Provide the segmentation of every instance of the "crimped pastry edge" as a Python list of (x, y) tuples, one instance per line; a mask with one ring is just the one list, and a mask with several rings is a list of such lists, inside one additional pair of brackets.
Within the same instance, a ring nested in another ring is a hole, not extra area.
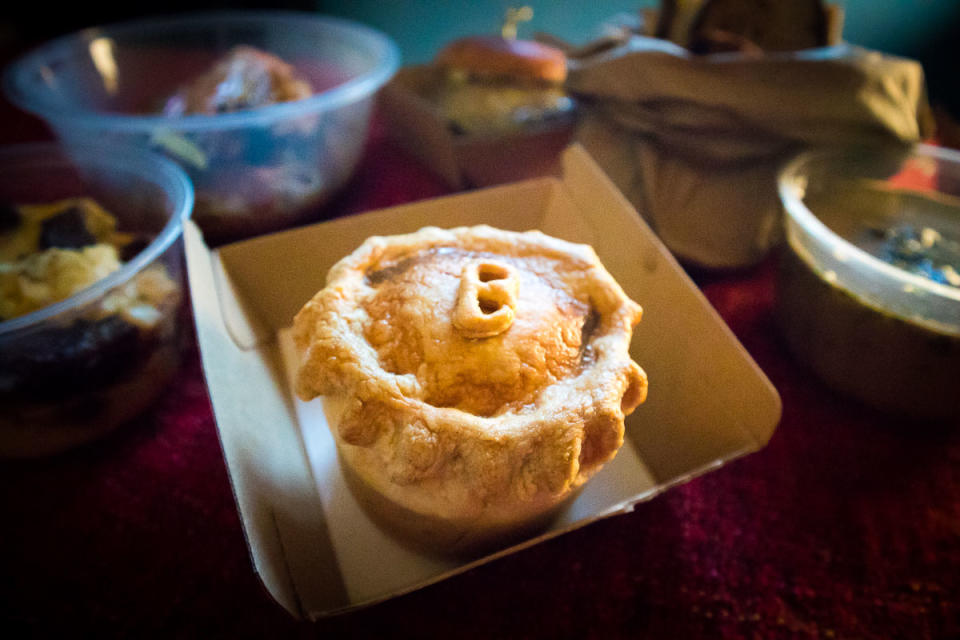
[[(544, 518), (615, 455), (623, 441), (623, 418), (646, 398), (646, 373), (628, 356), (632, 330), (643, 310), (628, 298), (588, 245), (570, 243), (535, 231), (509, 232), (483, 225), (445, 230), (430, 226), (410, 234), (371, 237), (330, 269), (326, 286), (295, 316), (294, 339), (303, 356), (296, 391), (305, 401), (322, 394), (342, 462), (368, 487), (395, 505), (429, 519), (467, 524), (478, 530), (503, 531)], [(488, 419), (452, 408), (436, 407), (408, 395), (412, 382), (409, 375), (390, 374), (380, 366), (377, 353), (364, 339), (362, 318), (357, 315), (352, 294), (364, 285), (366, 269), (410, 252), (444, 246), (518, 256), (535, 255), (573, 261), (589, 275), (591, 304), (600, 313), (603, 330), (590, 339), (596, 360), (580, 373), (543, 389), (535, 405)], [(367, 435), (342, 437), (352, 410), (365, 412)]]

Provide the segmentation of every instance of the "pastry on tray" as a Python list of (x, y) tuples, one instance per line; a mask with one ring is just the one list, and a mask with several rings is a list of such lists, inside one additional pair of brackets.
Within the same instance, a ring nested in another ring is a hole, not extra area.
[(628, 353), (633, 328), (641, 318), (641, 307), (629, 299), (589, 246), (566, 242), (535, 231), (520, 233), (479, 226), (442, 230), (431, 226), (406, 236), (372, 237), (330, 269), (326, 285), (294, 318), (294, 338), (302, 359), (295, 387), (304, 401), (322, 396), (345, 476), (359, 501), (375, 521), (414, 547), (447, 554), (474, 553), (542, 529), (590, 477), (615, 456), (624, 438), (624, 418), (646, 398), (647, 378)]

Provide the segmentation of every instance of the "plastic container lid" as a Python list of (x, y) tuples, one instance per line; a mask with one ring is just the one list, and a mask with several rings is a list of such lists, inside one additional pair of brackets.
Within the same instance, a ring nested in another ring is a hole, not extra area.
[(918, 145), (905, 151), (893, 149), (863, 149), (844, 151), (813, 151), (802, 154), (787, 165), (779, 177), (779, 192), (786, 211), (785, 227), (789, 247), (824, 280), (848, 292), (865, 304), (897, 317), (941, 332), (960, 335), (960, 287), (939, 283), (928, 277), (899, 266), (884, 258), (883, 233), (893, 228), (933, 228), (949, 243), (960, 242), (960, 153), (928, 145)]

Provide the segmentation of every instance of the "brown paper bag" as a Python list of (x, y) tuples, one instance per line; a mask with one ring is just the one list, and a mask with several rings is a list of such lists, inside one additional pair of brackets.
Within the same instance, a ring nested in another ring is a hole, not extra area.
[(670, 249), (683, 260), (710, 268), (744, 267), (760, 260), (778, 239), (780, 209), (775, 178), (783, 162), (801, 149), (817, 146), (868, 147), (874, 145), (908, 145), (932, 134), (922, 68), (918, 63), (845, 44), (803, 51), (750, 57), (739, 54), (694, 55), (668, 41), (633, 35), (610, 47), (586, 47), (572, 63), (568, 86), (584, 110), (576, 139), (586, 147), (652, 225)]

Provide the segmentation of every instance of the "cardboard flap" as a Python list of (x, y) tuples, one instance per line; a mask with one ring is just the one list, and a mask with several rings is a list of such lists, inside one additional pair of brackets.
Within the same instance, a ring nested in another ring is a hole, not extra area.
[[(190, 221), (184, 232), (191, 295), (204, 372), (210, 392), (217, 425), (230, 424), (230, 429), (218, 428), (220, 441), (231, 478), (234, 494), (256, 571), (274, 599), (296, 616), (316, 607), (339, 609), (347, 601), (342, 580), (328, 537), (325, 520), (294, 420), (286, 383), (275, 345), (261, 349), (244, 349), (229, 336), (218, 293), (215, 260), (203, 242), (199, 229)], [(286, 557), (297, 556), (297, 566), (287, 566)]]
[(273, 339), (273, 333), (261, 319), (256, 309), (249, 305), (244, 303), (244, 298), (237, 289), (228, 271), (224, 266), (218, 253), (214, 252), (211, 257), (211, 262), (216, 290), (216, 297), (221, 307), (220, 311), (227, 331), (239, 348), (246, 350), (253, 349)]
[[(690, 477), (714, 466), (720, 450), (729, 458), (761, 448), (770, 438), (783, 410), (776, 390), (695, 285), (638, 214), (580, 146), (574, 145), (563, 154), (565, 188), (584, 213), (583, 219), (595, 228), (593, 245), (603, 263), (632, 297), (646, 307), (644, 316), (635, 334), (630, 353), (648, 372), (651, 388), (647, 402), (627, 420), (627, 432), (659, 482), (666, 484)], [(670, 361), (684, 362), (684, 367), (657, 366)], [(723, 417), (731, 426), (717, 429), (718, 417)], [(604, 228), (618, 228), (618, 234), (601, 233)], [(644, 301), (657, 300), (661, 306), (652, 307)], [(703, 357), (709, 345), (710, 358)]]

